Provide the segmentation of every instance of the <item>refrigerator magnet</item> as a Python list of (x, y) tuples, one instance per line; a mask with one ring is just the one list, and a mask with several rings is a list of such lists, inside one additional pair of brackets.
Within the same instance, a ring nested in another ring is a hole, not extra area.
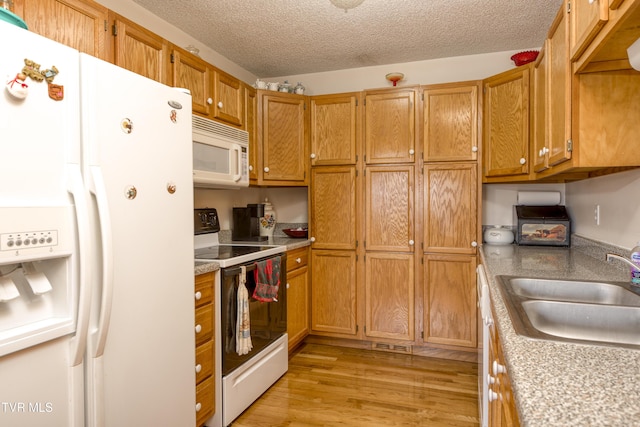
[(49, 82), (48, 87), (48, 93), (50, 98), (56, 101), (60, 101), (63, 100), (64, 96), (64, 87), (61, 85), (54, 84)]
[(27, 76), (22, 73), (18, 73), (14, 79), (7, 82), (6, 87), (7, 92), (14, 98), (20, 100), (25, 99), (28, 93), (28, 86), (25, 82)]

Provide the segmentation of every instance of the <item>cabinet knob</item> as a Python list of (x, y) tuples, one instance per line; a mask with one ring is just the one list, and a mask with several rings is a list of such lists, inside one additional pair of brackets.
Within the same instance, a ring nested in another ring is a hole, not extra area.
[(476, 152), (478, 151), (478, 147), (477, 146), (473, 146), (471, 150), (471, 151), (475, 153)]
[(591, 4), (595, 3), (596, 0), (589, 0), (589, 4)]
[(494, 391), (490, 389), (488, 391), (488, 401), (491, 402), (497, 400), (499, 397), (499, 395)]
[(196, 373), (200, 373), (202, 369), (202, 365), (201, 364), (197, 364), (195, 367), (195, 371)]
[(413, 155), (415, 154), (415, 150), (414, 149), (410, 149), (409, 151), (409, 155)]
[(212, 98), (208, 98), (206, 102), (207, 102), (208, 105), (212, 105), (213, 104), (213, 100)]
[(200, 411), (202, 407), (201, 403), (198, 402), (195, 407), (197, 413), (198, 412)]
[(295, 259), (295, 262), (299, 264), (301, 263), (301, 258), (299, 257)]
[(221, 109), (223, 108), (223, 102), (219, 101), (217, 104), (217, 107)]
[(253, 171), (253, 169), (254, 169), (252, 165), (249, 165), (248, 169), (250, 170), (248, 171)]
[(286, 289), (289, 289), (290, 288), (290, 284), (288, 283), (286, 283)]
[(195, 293), (195, 300), (200, 300), (202, 297), (202, 295), (200, 291), (199, 291)]
[(200, 333), (202, 329), (202, 326), (199, 324), (198, 323), (195, 327), (195, 331), (196, 333)]
[(477, 248), (478, 244), (476, 241), (472, 241), (471, 244), (471, 246), (475, 248), (476, 246)]
[(526, 159), (524, 157), (520, 159), (519, 163), (522, 165), (524, 165), (526, 163)]
[(310, 156), (311, 159), (315, 159), (316, 158), (316, 154), (315, 153), (311, 153)]
[(270, 169), (268, 168), (270, 167), (264, 167), (264, 172), (268, 173)]
[(487, 374), (487, 384), (491, 385), (496, 383), (496, 379), (491, 374)]
[(500, 374), (506, 373), (506, 369), (505, 365), (500, 364), (497, 360), (494, 360), (492, 364), (492, 371), (494, 376), (496, 376)]
[(315, 237), (311, 237), (309, 240), (312, 242), (315, 242), (316, 241)]
[(409, 242), (408, 242), (410, 246), (413, 246), (415, 242), (413, 241), (415, 240), (409, 240)]

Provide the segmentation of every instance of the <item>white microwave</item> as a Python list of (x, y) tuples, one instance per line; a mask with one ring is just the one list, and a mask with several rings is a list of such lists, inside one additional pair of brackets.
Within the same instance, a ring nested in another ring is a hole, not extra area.
[(237, 188), (248, 187), (249, 183), (248, 161), (249, 153), (249, 136), (248, 132), (204, 118), (193, 115), (193, 178), (195, 187), (216, 188)]

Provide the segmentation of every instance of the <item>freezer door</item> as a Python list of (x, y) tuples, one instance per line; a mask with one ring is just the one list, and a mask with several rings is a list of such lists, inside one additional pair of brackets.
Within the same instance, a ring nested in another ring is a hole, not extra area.
[(91, 188), (95, 210), (93, 216), (97, 233), (95, 262), (101, 272), (97, 282), (95, 312), (91, 330), (89, 355), (90, 367), (89, 425), (107, 427), (154, 425), (188, 426), (195, 424), (195, 351), (193, 289), (194, 284), (192, 148), (191, 139), (191, 99), (189, 95), (83, 54), (81, 61), (83, 124), (83, 148), (87, 163), (85, 178)]

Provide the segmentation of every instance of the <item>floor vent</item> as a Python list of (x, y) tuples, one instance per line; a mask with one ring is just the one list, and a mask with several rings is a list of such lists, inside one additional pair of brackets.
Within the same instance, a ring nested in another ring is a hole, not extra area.
[(377, 343), (373, 343), (373, 350), (385, 351), (390, 352), (409, 354), (412, 354), (412, 345), (403, 345), (375, 342)]

